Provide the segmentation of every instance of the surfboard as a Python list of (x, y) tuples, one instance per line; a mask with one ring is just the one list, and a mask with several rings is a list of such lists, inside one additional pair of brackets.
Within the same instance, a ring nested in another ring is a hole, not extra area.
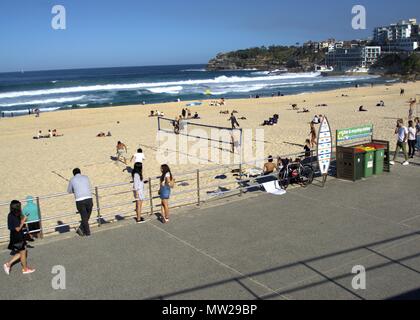
[(327, 118), (325, 116), (322, 123), (321, 123), (318, 135), (317, 151), (317, 155), (319, 167), (322, 175), (327, 175), (330, 167), (332, 155), (332, 135), (330, 126)]

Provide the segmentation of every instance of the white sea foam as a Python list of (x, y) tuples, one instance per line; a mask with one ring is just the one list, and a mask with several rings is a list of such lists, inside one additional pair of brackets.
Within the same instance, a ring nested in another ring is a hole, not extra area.
[(174, 86), (170, 87), (165, 87), (149, 88), (145, 89), (153, 93), (162, 93), (177, 94), (184, 89), (183, 88), (182, 86)]
[(37, 105), (48, 104), (57, 103), (57, 104), (61, 103), (72, 102), (82, 100), (86, 97), (84, 94), (83, 96), (73, 97), (54, 98), (41, 100), (18, 101), (17, 102), (0, 104), (0, 107), (10, 107), (14, 106), (33, 105)]
[(152, 88), (174, 86), (189, 85), (212, 84), (216, 84), (241, 82), (271, 81), (276, 80), (283, 80), (301, 78), (312, 78), (319, 77), (321, 73), (303, 73), (299, 74), (286, 74), (273, 76), (257, 77), (244, 77), (234, 76), (230, 77), (224, 76), (220, 76), (213, 79), (208, 79), (188, 80), (168, 82), (144, 83), (112, 84), (86, 86), (68, 87), (26, 91), (19, 91), (0, 93), (0, 99), (9, 98), (14, 98), (28, 96), (35, 96), (56, 94), (77, 93), (83, 92), (104, 91), (127, 90), (136, 90), (144, 88)]

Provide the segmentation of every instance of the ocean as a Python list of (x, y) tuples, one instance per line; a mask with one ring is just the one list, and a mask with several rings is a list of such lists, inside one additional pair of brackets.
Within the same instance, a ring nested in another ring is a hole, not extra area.
[(205, 65), (179, 65), (171, 66), (124, 67), (23, 72), (11, 73), (0, 73), (0, 111), (3, 117), (28, 114), (28, 110), (37, 108), (44, 112), (77, 108), (89, 108), (146, 103), (147, 105), (164, 102), (211, 99), (230, 98), (241, 98), (253, 96), (269, 96), (280, 93), (286, 95), (335, 89), (360, 85), (377, 84), (394, 81), (370, 75), (358, 76), (344, 76), (324, 77), (315, 72), (307, 73), (297, 73), (271, 74), (267, 71), (246, 70), (236, 71), (205, 71)]

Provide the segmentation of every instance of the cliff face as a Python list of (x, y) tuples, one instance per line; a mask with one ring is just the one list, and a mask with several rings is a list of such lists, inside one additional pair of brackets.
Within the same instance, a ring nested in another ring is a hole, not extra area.
[(248, 49), (219, 54), (208, 62), (207, 70), (211, 71), (218, 70), (230, 70), (253, 69), (270, 71), (280, 69), (286, 69), (291, 72), (312, 71), (315, 64), (320, 64), (324, 62), (325, 56), (323, 52), (314, 53), (313, 51), (299, 47), (285, 47), (274, 46), (266, 48), (266, 47)]

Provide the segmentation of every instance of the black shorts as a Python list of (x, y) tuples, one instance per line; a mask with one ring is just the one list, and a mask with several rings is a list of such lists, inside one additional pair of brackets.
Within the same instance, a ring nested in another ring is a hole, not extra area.
[(9, 243), (8, 249), (12, 251), (17, 253), (26, 250), (26, 242), (24, 241), (20, 241), (22, 242), (13, 243)]

